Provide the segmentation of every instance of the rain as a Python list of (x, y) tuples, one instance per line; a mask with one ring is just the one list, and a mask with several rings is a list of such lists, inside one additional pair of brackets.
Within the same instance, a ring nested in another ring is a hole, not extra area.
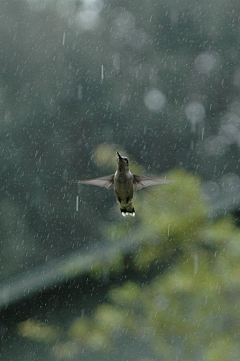
[[(239, 360), (240, 250), (240, 106), (239, 4), (232, 0), (202, 2), (183, 0), (172, 2), (161, 0), (132, 0), (126, 1), (87, 0), (10, 0), (0, 2), (0, 36), (1, 42), (0, 103), (1, 139), (0, 258), (1, 360), (88, 361), (134, 361)], [(118, 165), (116, 151), (128, 158), (131, 174), (168, 179), (168, 183), (133, 191), (134, 217), (122, 217), (115, 195), (116, 183), (110, 190), (79, 182), (115, 174)]]

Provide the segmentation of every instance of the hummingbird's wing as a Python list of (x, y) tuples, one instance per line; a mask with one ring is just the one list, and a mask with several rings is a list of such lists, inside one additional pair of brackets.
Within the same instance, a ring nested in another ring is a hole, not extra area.
[(111, 189), (114, 185), (114, 174), (111, 175), (102, 177), (94, 179), (86, 180), (85, 181), (81, 180), (76, 181), (76, 183), (88, 184), (97, 186), (104, 187), (108, 189)]
[(135, 187), (139, 190), (145, 187), (147, 187), (162, 184), (166, 183), (170, 183), (171, 181), (166, 179), (160, 178), (153, 178), (146, 176), (141, 175), (137, 175), (133, 174), (133, 182)]

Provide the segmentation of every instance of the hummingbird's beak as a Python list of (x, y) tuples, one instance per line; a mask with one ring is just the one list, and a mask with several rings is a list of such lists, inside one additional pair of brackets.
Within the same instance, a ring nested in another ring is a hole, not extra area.
[(123, 159), (122, 158), (120, 154), (117, 150), (116, 152), (117, 154), (119, 159)]

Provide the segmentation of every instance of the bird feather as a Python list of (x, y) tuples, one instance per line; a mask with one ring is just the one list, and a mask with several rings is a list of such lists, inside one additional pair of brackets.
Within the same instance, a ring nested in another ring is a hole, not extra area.
[(94, 179), (86, 180), (80, 180), (76, 181), (76, 183), (87, 184), (93, 185), (101, 187), (106, 187), (104, 188), (111, 189), (114, 185), (114, 174), (111, 175), (102, 177)]
[(153, 178), (146, 176), (141, 175), (137, 175), (133, 174), (133, 182), (136, 189), (141, 190), (142, 188), (156, 185), (161, 184), (167, 183), (172, 182), (168, 180), (163, 178)]

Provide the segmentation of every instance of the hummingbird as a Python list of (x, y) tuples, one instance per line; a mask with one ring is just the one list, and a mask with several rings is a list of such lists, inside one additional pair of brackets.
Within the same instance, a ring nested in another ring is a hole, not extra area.
[(120, 155), (119, 151), (116, 151), (118, 157), (117, 161), (118, 163), (116, 172), (113, 174), (94, 179), (86, 180), (79, 180), (75, 182), (77, 183), (88, 184), (106, 188), (109, 189), (114, 188), (115, 197), (120, 207), (121, 213), (124, 217), (128, 215), (135, 216), (135, 210), (133, 204), (133, 199), (134, 189), (141, 190), (142, 188), (157, 185), (172, 182), (168, 180), (161, 178), (152, 178), (147, 176), (141, 175), (132, 174), (130, 170), (128, 158)]

